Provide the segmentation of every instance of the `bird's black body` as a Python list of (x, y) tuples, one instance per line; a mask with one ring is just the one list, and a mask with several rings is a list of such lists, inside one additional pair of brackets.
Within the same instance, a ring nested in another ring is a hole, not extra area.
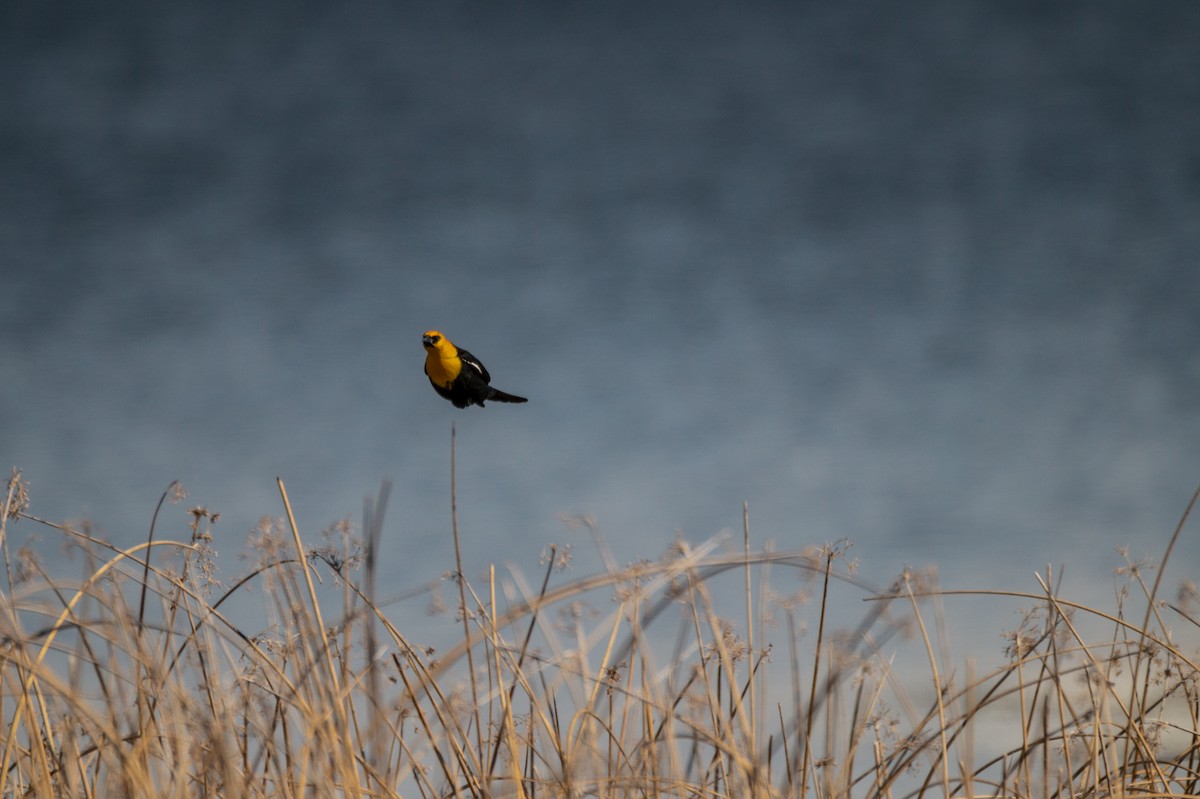
[(458, 349), (458, 355), (464, 364), (458, 376), (448, 388), (433, 384), (437, 393), (451, 402), (455, 407), (464, 408), (474, 404), (483, 407), (486, 400), (516, 403), (527, 402), (526, 398), (508, 394), (490, 386), (491, 376), (481, 362), (466, 350)]

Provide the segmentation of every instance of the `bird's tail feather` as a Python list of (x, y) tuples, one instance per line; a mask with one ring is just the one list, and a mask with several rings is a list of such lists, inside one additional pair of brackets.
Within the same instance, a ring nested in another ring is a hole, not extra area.
[(514, 403), (524, 403), (528, 401), (527, 398), (509, 394), (492, 388), (488, 397), (489, 401), (493, 400), (501, 402)]

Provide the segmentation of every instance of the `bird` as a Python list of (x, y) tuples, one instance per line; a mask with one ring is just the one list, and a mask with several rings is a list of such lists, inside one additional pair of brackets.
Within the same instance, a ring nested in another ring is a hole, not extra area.
[(427, 330), (421, 338), (426, 352), (424, 370), (436, 392), (458, 408), (465, 408), (471, 405), (485, 406), (485, 401), (493, 400), (510, 403), (526, 403), (527, 398), (506, 393), (489, 386), (491, 377), (485, 366), (474, 356), (464, 349), (458, 348), (438, 330)]

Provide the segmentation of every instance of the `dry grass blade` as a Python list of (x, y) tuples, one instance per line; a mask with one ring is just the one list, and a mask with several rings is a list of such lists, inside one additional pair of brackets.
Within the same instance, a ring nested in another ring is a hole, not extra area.
[[(1089, 607), (1066, 597), (1047, 571), (1038, 591), (943, 591), (904, 575), (886, 592), (857, 578), (841, 544), (794, 551), (754, 550), (745, 505), (741, 543), (676, 541), (659, 559), (620, 566), (608, 552), (605, 572), (559, 582), (555, 549), (538, 580), (488, 569), (485, 587), (473, 586), (463, 573), (454, 487), (452, 515), (460, 615), (447, 622), (441, 654), (412, 642), (405, 609), (377, 599), (376, 586), (388, 485), (364, 509), (364, 545), (343, 528), (337, 546), (306, 547), (281, 480), (285, 520), (266, 519), (252, 534), (253, 566), (213, 599), (204, 528), (217, 515), (192, 509), (192, 543), (158, 539), (155, 527), (179, 522), (160, 504), (147, 542), (121, 550), (81, 530), (36, 519), (14, 474), (0, 516), (8, 589), (0, 594), (0, 796), (345, 797), (819, 797), (1098, 799), (1109, 796), (1196, 796), (1200, 791), (1200, 678), (1195, 651), (1199, 631), (1186, 585), (1174, 604), (1160, 598), (1163, 577), (1145, 581), (1135, 560), (1125, 566), (1133, 591), (1118, 595), (1115, 609)], [(981, 669), (949, 640), (944, 615), (971, 611), (972, 597), (1031, 606), (1009, 639), (1008, 660)], [(9, 548), (13, 519), (56, 531), (84, 552), (84, 577), (69, 581)], [(229, 618), (261, 604), (260, 630)], [(861, 617), (844, 613), (865, 598)]]

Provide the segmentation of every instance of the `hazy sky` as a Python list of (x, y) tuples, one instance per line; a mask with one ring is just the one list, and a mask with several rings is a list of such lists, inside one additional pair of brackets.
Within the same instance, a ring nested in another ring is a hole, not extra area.
[[(244, 5), (240, 3), (6, 4), (0, 15), (0, 270), (0, 464), (24, 469), (39, 516), (89, 520), (122, 544), (142, 540), (160, 492), (180, 478), (196, 503), (222, 512), (217, 548), (233, 555), (260, 516), (281, 514), (274, 478), (284, 477), (307, 536), (349, 514), (387, 477), (395, 481), (384, 552), (394, 585), (417, 583), (449, 567), (449, 423), (458, 419), (459, 515), (472, 566), (511, 559), (529, 569), (549, 541), (589, 544), (559, 517), (592, 515), (622, 562), (657, 555), (679, 530), (696, 540), (739, 526), (748, 500), (755, 539), (786, 548), (850, 537), (867, 575), (884, 582), (903, 564), (939, 563), (947, 583), (1035, 590), (1032, 571), (1066, 560), (1081, 589), (1107, 591), (1117, 545), (1158, 556), (1200, 478), (1200, 314), (1200, 3), (985, 3), (950, 1), (908, 5), (522, 4), (516, 9), (477, 4)], [(422, 377), (421, 332), (434, 326), (485, 360), (498, 387), (531, 398), (527, 405), (456, 411)], [(1174, 562), (1184, 574), (1200, 557), (1191, 534)], [(187, 523), (182, 508), (169, 512), (170, 533)]]

